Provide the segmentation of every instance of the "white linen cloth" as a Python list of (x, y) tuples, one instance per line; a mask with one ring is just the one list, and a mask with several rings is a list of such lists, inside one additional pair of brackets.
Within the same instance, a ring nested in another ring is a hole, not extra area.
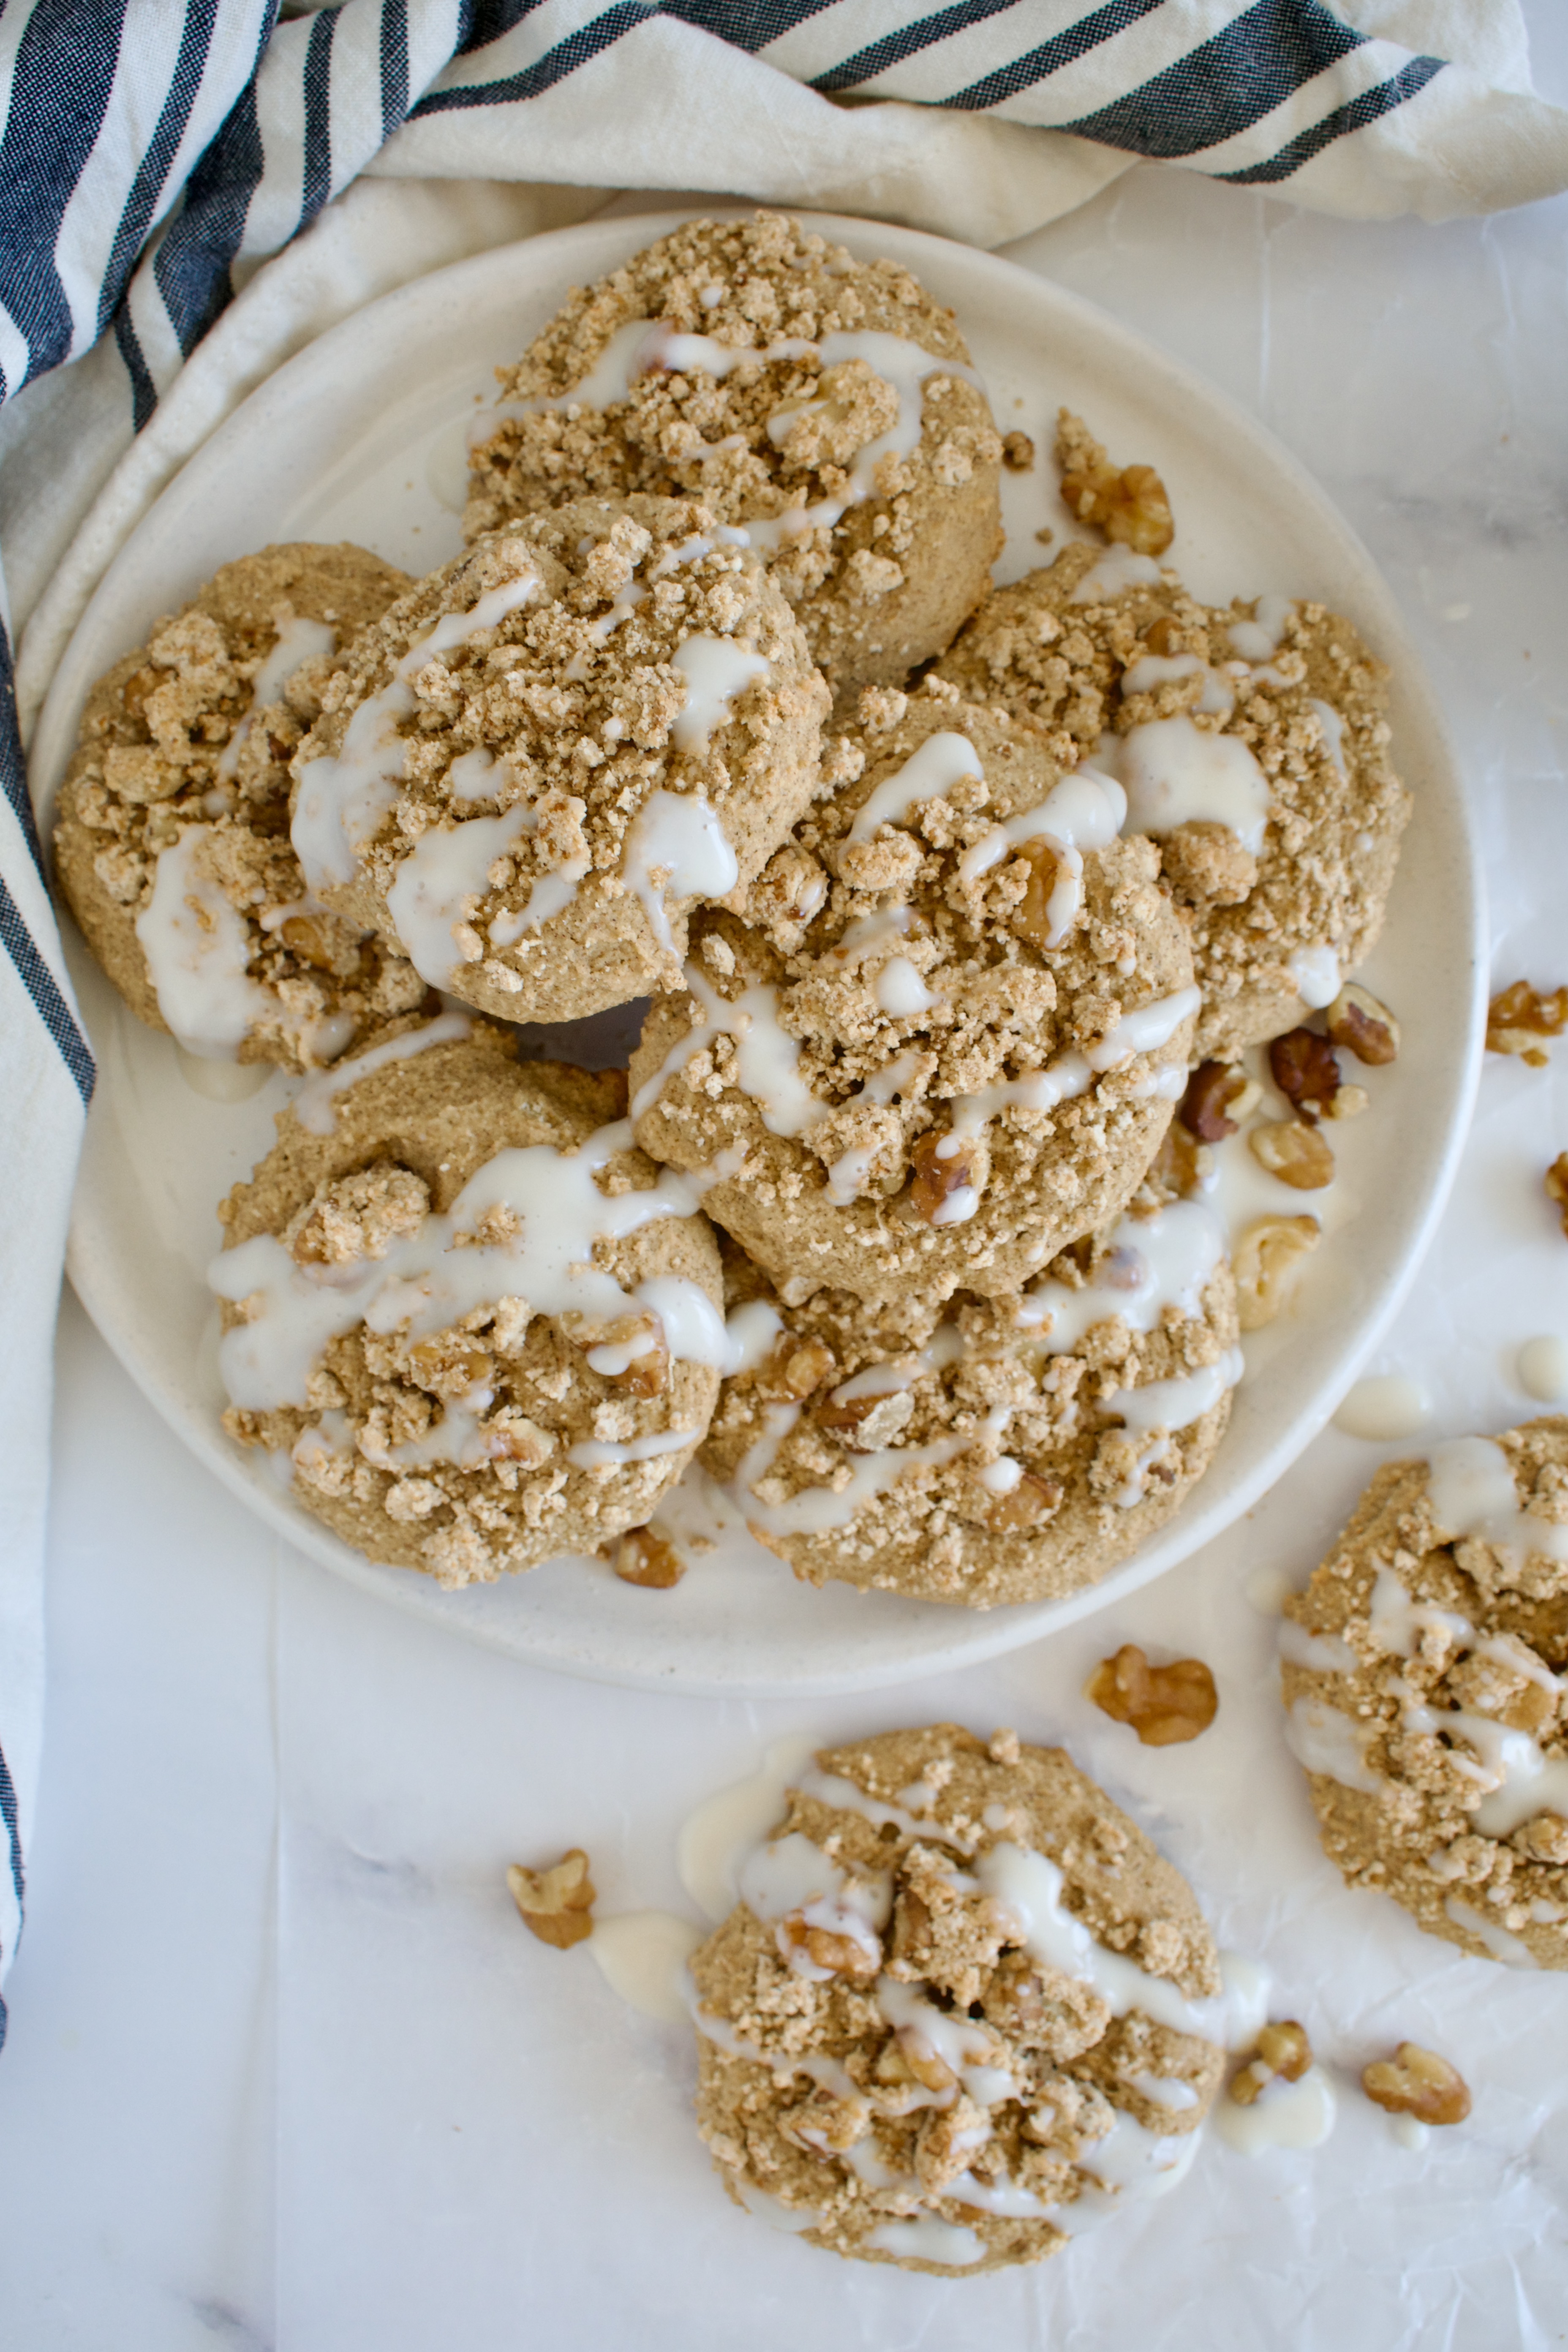
[(48, 1351), (70, 1180), (92, 1074), (59, 957), (9, 703), (8, 633), (21, 630), (16, 701), (25, 738), (68, 635), (106, 564), (180, 464), (279, 362), (373, 296), (444, 262), (584, 215), (602, 199), (584, 180), (725, 193), (867, 213), (995, 245), (1073, 208), (1140, 158), (1152, 157), (1345, 215), (1445, 217), (1520, 205), (1568, 185), (1568, 116), (1534, 96), (1518, 0), (966, 0), (908, 21), (890, 0), (690, 0), (664, 8), (645, 0), (354, 0), (276, 26), (265, 0), (8, 0), (0, 9), (0, 550), (12, 598), (0, 646), (0, 1177), (7, 1207), (0, 1265), (0, 1977), (16, 1949), (42, 1722), (41, 1543), (47, 1469)]

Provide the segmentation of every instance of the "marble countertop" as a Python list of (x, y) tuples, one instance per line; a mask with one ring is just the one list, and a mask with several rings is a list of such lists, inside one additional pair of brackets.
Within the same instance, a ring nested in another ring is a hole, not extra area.
[[(1346, 1893), (1319, 1853), (1302, 1786), (1279, 1748), (1270, 1623), (1244, 1596), (1259, 1568), (1300, 1583), (1384, 1449), (1327, 1431), (1265, 1503), (1220, 1543), (1121, 1607), (995, 1664), (857, 1700), (679, 1700), (556, 1679), (428, 1630), (336, 1581), (245, 1516), (169, 1435), (68, 1297), (62, 1311), (50, 1570), (51, 1675), (46, 1768), (0, 2090), (0, 2338), (29, 2352), (424, 2352), (546, 2347), (952, 2352), (977, 2340), (1324, 2348), (1557, 2343), (1567, 2291), (1568, 2103), (1542, 2095), (1563, 2044), (1568, 1986), (1463, 1959), (1370, 1895)], [(503, 1867), (585, 1844), (607, 1909), (685, 1906), (673, 1866), (674, 1831), (700, 1795), (754, 1769), (763, 1745), (789, 1732), (835, 1736), (942, 1717), (1065, 1740), (1191, 1874), (1224, 1941), (1260, 1954), (1345, 2085), (1372, 2052), (1439, 2021), (1477, 2095), (1472, 2125), (1412, 2156), (1351, 2090), (1323, 2148), (1248, 2161), (1207, 2145), (1186, 2187), (1030, 2273), (954, 2284), (840, 2264), (730, 2212), (689, 2126), (689, 2038), (626, 2010), (584, 1958), (532, 1945), (510, 1910)], [(1174, 351), (1265, 421), (1323, 483), (1382, 564), (1427, 659), (1473, 788), (1492, 899), (1495, 982), (1568, 979), (1564, 616), (1568, 612), (1568, 199), (1485, 222), (1343, 224), (1177, 173), (1142, 169), (1012, 252)], [(1435, 1433), (1501, 1427), (1531, 1412), (1513, 1368), (1522, 1340), (1568, 1328), (1568, 1250), (1539, 1181), (1568, 1138), (1568, 1048), (1546, 1073), (1492, 1058), (1458, 1188), (1413, 1294), (1369, 1370), (1408, 1373), (1428, 1391)], [(1193, 1748), (1145, 1752), (1079, 1696), (1089, 1664), (1126, 1639), (1210, 1660), (1220, 1681), (1219, 1722)], [(1538, 10), (1537, 81), (1568, 97), (1568, 28)]]

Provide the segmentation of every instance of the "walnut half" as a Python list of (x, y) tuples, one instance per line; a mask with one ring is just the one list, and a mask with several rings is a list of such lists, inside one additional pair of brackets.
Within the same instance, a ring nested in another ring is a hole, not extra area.
[(1246, 1229), (1233, 1249), (1232, 1269), (1237, 1286), (1238, 1321), (1242, 1331), (1258, 1329), (1274, 1319), (1287, 1304), (1306, 1255), (1319, 1244), (1322, 1231), (1316, 1218), (1306, 1214), (1258, 1220)]
[(558, 1948), (566, 1948), (589, 1937), (593, 1930), (592, 1907), (596, 1896), (584, 1851), (572, 1848), (552, 1867), (539, 1873), (518, 1864), (508, 1868), (507, 1883), (525, 1925), (539, 1940)]
[(1462, 2077), (1447, 2061), (1420, 2046), (1403, 2042), (1392, 2060), (1373, 2062), (1363, 2069), (1362, 2083), (1368, 2098), (1389, 2113), (1410, 2116), (1424, 2123), (1440, 2126), (1461, 2123), (1471, 2112), (1471, 2095)]
[(1313, 2054), (1306, 2031), (1296, 2020), (1266, 2024), (1259, 2032), (1255, 2057), (1232, 2079), (1228, 2095), (1237, 2105), (1247, 2105), (1254, 2104), (1269, 2082), (1277, 2078), (1293, 2082), (1302, 2078), (1312, 2063)]
[(1180, 1744), (1196, 1738), (1213, 1723), (1217, 1710), (1217, 1696), (1212, 1672), (1205, 1663), (1194, 1659), (1181, 1660), (1164, 1667), (1151, 1667), (1143, 1652), (1136, 1645), (1125, 1644), (1111, 1657), (1101, 1661), (1085, 1688), (1087, 1696), (1114, 1720), (1131, 1725), (1143, 1745)]

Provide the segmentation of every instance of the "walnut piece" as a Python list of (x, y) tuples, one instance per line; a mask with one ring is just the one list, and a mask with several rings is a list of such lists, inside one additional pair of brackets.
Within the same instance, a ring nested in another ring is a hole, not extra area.
[(668, 1590), (679, 1583), (686, 1570), (686, 1564), (677, 1548), (646, 1526), (626, 1531), (605, 1553), (617, 1579), (645, 1589)]
[(1568, 1025), (1568, 985), (1543, 994), (1521, 979), (1493, 996), (1489, 1006), (1486, 1045), (1489, 1051), (1519, 1055), (1534, 1067), (1546, 1066), (1549, 1052), (1542, 1041), (1561, 1035)]
[(1247, 1138), (1248, 1147), (1261, 1166), (1295, 1190), (1320, 1190), (1333, 1181), (1335, 1161), (1330, 1146), (1318, 1130), (1298, 1120), (1268, 1122), (1250, 1131)]
[(1063, 500), (1079, 521), (1097, 527), (1108, 540), (1127, 544), (1138, 552), (1154, 557), (1168, 549), (1173, 538), (1173, 518), (1165, 488), (1154, 468), (1140, 464), (1118, 469), (1081, 421), (1064, 408), (1059, 412), (1056, 448)]
[(1102, 1660), (1085, 1687), (1087, 1696), (1112, 1719), (1131, 1726), (1142, 1744), (1161, 1746), (1182, 1743), (1196, 1738), (1213, 1723), (1217, 1710), (1217, 1695), (1211, 1669), (1198, 1659), (1181, 1660), (1163, 1667), (1152, 1667), (1141, 1647), (1125, 1643), (1112, 1657)]
[(1021, 431), (1015, 430), (1003, 436), (1002, 451), (1004, 466), (1010, 471), (1022, 472), (1032, 470), (1036, 460), (1035, 446), (1030, 436)]
[(837, 1362), (830, 1350), (817, 1339), (797, 1342), (787, 1331), (781, 1339), (773, 1354), (757, 1375), (757, 1394), (765, 1401), (800, 1402), (837, 1370)]
[(1386, 1007), (1362, 986), (1346, 984), (1328, 1009), (1326, 1022), (1329, 1036), (1366, 1066), (1383, 1066), (1397, 1059), (1400, 1039), (1399, 1024)]
[(1300, 1117), (1311, 1124), (1330, 1110), (1342, 1084), (1339, 1067), (1331, 1041), (1301, 1025), (1271, 1041), (1268, 1047), (1269, 1069), (1276, 1084)]
[(508, 1868), (507, 1882), (524, 1924), (540, 1941), (564, 1949), (587, 1937), (593, 1930), (592, 1907), (596, 1896), (584, 1851), (572, 1848), (552, 1866), (539, 1873), (516, 1864)]
[(1238, 1321), (1242, 1331), (1258, 1329), (1276, 1318), (1288, 1301), (1304, 1259), (1321, 1239), (1321, 1229), (1316, 1217), (1303, 1215), (1258, 1220), (1244, 1231), (1232, 1251), (1232, 1269), (1237, 1287)]
[(789, 1914), (777, 1927), (777, 1942), (786, 1959), (795, 1953), (803, 1956), (813, 1967), (865, 1982), (878, 1975), (880, 1958), (872, 1945), (808, 1922), (802, 1911)]
[(1447, 2061), (1416, 2044), (1401, 2042), (1393, 2060), (1375, 2061), (1363, 2069), (1362, 2083), (1368, 2098), (1389, 2113), (1412, 2116), (1425, 2124), (1441, 2126), (1462, 2123), (1471, 2111), (1471, 2095), (1462, 2077)]
[[(932, 1224), (952, 1222), (942, 1213), (956, 1193), (974, 1184), (975, 1171), (980, 1160), (980, 1149), (974, 1142), (956, 1137), (950, 1131), (929, 1131), (919, 1139), (910, 1154), (914, 1172), (911, 1186), (911, 1202), (921, 1216)], [(941, 1148), (945, 1144), (957, 1145), (944, 1153)]]
[(1194, 1137), (1204, 1142), (1217, 1142), (1233, 1134), (1260, 1099), (1261, 1088), (1239, 1065), (1207, 1059), (1194, 1070), (1176, 1116)]
[(1027, 879), (1023, 896), (1008, 918), (1009, 929), (1042, 952), (1056, 942), (1049, 911), (1051, 897), (1058, 879), (1058, 855), (1045, 839), (1037, 837), (1022, 845), (1017, 859), (1027, 867)]
[(1251, 2105), (1271, 2080), (1299, 2081), (1312, 2064), (1312, 2051), (1305, 2029), (1295, 2020), (1266, 2024), (1258, 2035), (1256, 2056), (1233, 2077), (1228, 2095), (1237, 2105)]
[(1568, 1151), (1560, 1154), (1548, 1169), (1543, 1179), (1544, 1189), (1548, 1196), (1559, 1208), (1564, 1233), (1568, 1234)]

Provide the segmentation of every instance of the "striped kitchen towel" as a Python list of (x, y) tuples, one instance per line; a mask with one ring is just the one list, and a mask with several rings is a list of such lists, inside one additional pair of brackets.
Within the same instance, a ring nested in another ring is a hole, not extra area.
[[(484, 232), (485, 182), (715, 191), (894, 218), (993, 246), (1072, 208), (1142, 158), (1349, 215), (1444, 217), (1517, 205), (1568, 186), (1568, 118), (1533, 95), (1518, 0), (957, 0), (916, 14), (892, 0), (358, 0), (313, 11), (269, 0), (0, 0), (0, 554), (14, 601), (0, 635), (0, 1183), (7, 1212), (0, 1245), (0, 1975), (16, 1949), (42, 1718), (41, 1576), (50, 1343), (71, 1175), (94, 1072), (62, 965), (24, 773), (10, 666), (11, 628), (37, 612), (17, 677), (26, 716), (97, 572), (158, 486), (155, 465), (135, 470), (137, 441), (233, 297), (358, 178), (446, 184), (457, 243)], [(203, 390), (161, 459), (175, 465), (224, 413)], [(218, 373), (229, 405), (256, 380), (233, 357)], [(290, 332), (315, 331), (308, 302), (296, 289)]]

